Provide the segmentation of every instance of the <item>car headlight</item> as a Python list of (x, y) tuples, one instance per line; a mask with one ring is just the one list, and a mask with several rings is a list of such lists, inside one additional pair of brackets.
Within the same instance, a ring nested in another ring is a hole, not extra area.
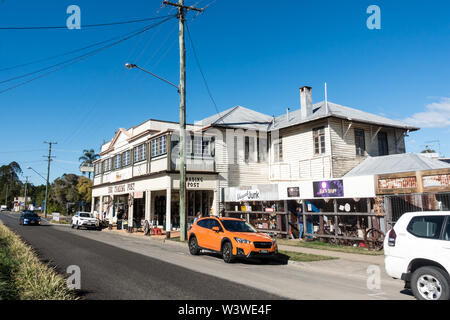
[(251, 241), (244, 239), (235, 237), (234, 239), (239, 243), (241, 243), (250, 244), (251, 242)]

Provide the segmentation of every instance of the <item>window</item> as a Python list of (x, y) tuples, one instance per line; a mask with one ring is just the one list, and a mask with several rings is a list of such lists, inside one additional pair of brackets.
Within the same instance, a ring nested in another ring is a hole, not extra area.
[(123, 167), (128, 166), (130, 163), (130, 150), (126, 151), (122, 154)]
[(267, 139), (259, 138), (258, 136), (257, 141), (257, 161), (259, 162), (263, 162), (266, 160), (266, 156), (268, 151), (268, 148)]
[(152, 140), (151, 144), (152, 150), (152, 157), (154, 157), (168, 153), (167, 152), (167, 136), (165, 135), (163, 136), (161, 136)]
[(314, 152), (314, 154), (324, 154), (325, 152), (325, 131), (324, 127), (319, 127), (321, 128), (317, 128), (313, 129)]
[(378, 136), (378, 150), (379, 156), (388, 155), (389, 153), (388, 148), (388, 144), (387, 133), (385, 132), (379, 132), (377, 136)]
[(209, 226), (209, 221), (212, 219), (202, 219), (204, 220), (199, 220), (197, 223), (197, 225), (204, 228), (208, 228)]
[(283, 160), (283, 152), (282, 137), (280, 136), (278, 140), (273, 144), (274, 150), (274, 160), (277, 162), (282, 162)]
[(141, 161), (146, 159), (146, 144), (144, 143), (140, 145), (139, 160)]
[(417, 237), (423, 238), (434, 239), (439, 239), (442, 228), (443, 223), (445, 216), (419, 216), (411, 219), (411, 220), (407, 228), (407, 231)]
[(193, 151), (194, 155), (199, 156), (203, 155), (202, 154), (202, 147), (203, 149), (202, 141), (202, 137), (200, 136), (194, 136), (193, 143)]
[(356, 129), (354, 130), (355, 136), (355, 141), (356, 155), (363, 156), (365, 155), (365, 139), (364, 130), (360, 129)]
[(112, 166), (112, 158), (108, 158), (110, 159), (106, 159), (104, 162), (104, 172), (110, 171)]
[(146, 144), (144, 143), (134, 148), (134, 163), (142, 161), (146, 159)]
[(114, 158), (114, 169), (119, 169), (121, 166), (121, 155), (116, 155)]
[(447, 219), (447, 221), (445, 229), (443, 235), (443, 240), (450, 241), (450, 216), (448, 216)]

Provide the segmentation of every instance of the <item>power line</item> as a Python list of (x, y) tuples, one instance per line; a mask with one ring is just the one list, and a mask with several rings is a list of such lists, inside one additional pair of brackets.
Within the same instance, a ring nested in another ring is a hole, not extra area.
[[(115, 25), (127, 24), (136, 23), (154, 20), (158, 19), (162, 19), (169, 16), (163, 16), (159, 17), (145, 18), (141, 19), (131, 20), (116, 22), (93, 24), (82, 25), (81, 28), (99, 27)], [(38, 30), (45, 29), (67, 29), (67, 25), (63, 26), (40, 26), (18, 27), (0, 27), (0, 30)]]
[[(126, 35), (132, 35), (127, 37), (103, 47), (91, 51), (79, 56), (65, 60), (59, 63), (30, 72), (1, 81), (0, 80), (0, 84), (1, 84), (22, 78), (47, 70), (51, 69), (64, 64), (78, 59), (85, 56), (90, 56), (92, 52), (94, 54), (115, 45), (120, 43), (143, 32), (144, 32), (151, 28), (149, 26), (139, 29), (129, 33), (127, 33), (121, 36), (122, 37)], [(152, 27), (159, 25), (166, 21), (170, 19), (175, 16), (171, 16), (171, 17), (156, 24), (151, 26)], [(112, 40), (108, 40), (104, 42), (109, 42)], [(115, 37), (115, 39), (120, 37)]]
[[(14, 78), (14, 80), (20, 78), (41, 72), (59, 66), (61, 67), (49, 71), (36, 77), (7, 88), (2, 90), (0, 90), (0, 94), (5, 92), (16, 88), (48, 75), (60, 70), (71, 65), (86, 59), (89, 57), (107, 49), (111, 47), (121, 43), (142, 33), (148, 31), (148, 30), (173, 18), (175, 16), (171, 16), (171, 17), (150, 26), (148, 26), (143, 29), (128, 36), (117, 41), (97, 49), (76, 57), (72, 58), (60, 63), (29, 73), (25, 75), (19, 76)], [(12, 80), (8, 79), (1, 82), (2, 83)]]
[(200, 64), (195, 48), (190, 32), (188, 25), (188, 23), (186, 23), (186, 28), (188, 36), (193, 52), (196, 63), (199, 70), (202, 76), (204, 84), (207, 90), (209, 96), (212, 102), (213, 103), (218, 114), (220, 115), (220, 112), (214, 99), (211, 92), (205, 76)]

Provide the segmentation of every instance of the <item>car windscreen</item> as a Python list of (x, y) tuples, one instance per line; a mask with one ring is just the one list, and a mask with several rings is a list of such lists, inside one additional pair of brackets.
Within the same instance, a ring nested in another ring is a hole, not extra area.
[(88, 218), (92, 217), (90, 213), (80, 213), (79, 216), (82, 217)]
[(225, 229), (232, 232), (249, 232), (253, 233), (258, 232), (255, 228), (246, 222), (245, 221), (237, 220), (223, 220), (221, 221)]
[(35, 213), (24, 213), (23, 216), (27, 218), (34, 218), (39, 216)]

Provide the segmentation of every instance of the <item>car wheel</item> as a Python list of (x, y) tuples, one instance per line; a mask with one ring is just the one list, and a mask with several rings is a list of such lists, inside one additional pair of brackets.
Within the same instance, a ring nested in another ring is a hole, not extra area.
[(232, 253), (233, 248), (231, 243), (229, 242), (227, 242), (223, 245), (222, 250), (222, 254), (223, 260), (227, 263), (232, 263), (234, 259), (233, 252)]
[(72, 222), (71, 224), (71, 228), (73, 229), (74, 228), (74, 224)]
[(77, 223), (76, 228), (76, 229), (80, 229), (80, 227)]
[(197, 240), (195, 236), (192, 236), (189, 241), (189, 251), (191, 255), (198, 255), (200, 251), (199, 247), (198, 246)]
[(428, 266), (426, 267), (422, 267), (414, 271), (411, 278), (411, 288), (416, 299), (421, 300), (450, 300), (450, 281), (441, 268), (434, 267)]

